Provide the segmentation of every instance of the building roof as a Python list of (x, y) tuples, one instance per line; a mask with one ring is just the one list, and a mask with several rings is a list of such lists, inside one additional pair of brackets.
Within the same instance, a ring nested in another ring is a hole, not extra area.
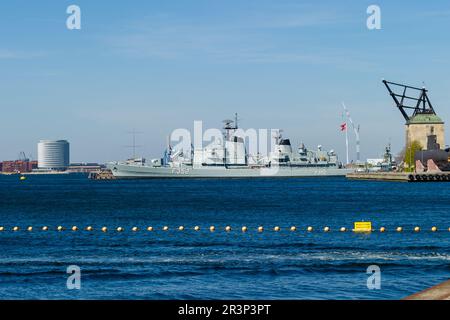
[(408, 124), (440, 124), (444, 123), (440, 117), (439, 117), (435, 114), (418, 114), (412, 117), (411, 117), (407, 123)]

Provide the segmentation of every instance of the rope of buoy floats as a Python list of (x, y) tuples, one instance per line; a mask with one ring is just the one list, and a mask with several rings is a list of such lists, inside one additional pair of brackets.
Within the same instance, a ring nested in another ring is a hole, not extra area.
[[(292, 232), (301, 231), (306, 231), (308, 234), (315, 230), (313, 226), (309, 226), (303, 229), (296, 226), (285, 227), (284, 230)], [(337, 231), (344, 233), (348, 231), (369, 233), (377, 230), (371, 228), (362, 231), (354, 229), (351, 230), (345, 227), (340, 227)], [(94, 231), (94, 227), (89, 225), (83, 229), (75, 225), (67, 229), (76, 232), (82, 230), (91, 232)], [(39, 228), (35, 228), (32, 226), (27, 226), (24, 230), (31, 232), (35, 230), (47, 231), (51, 230), (49, 226), (43, 226)], [(18, 232), (22, 230), (20, 226), (16, 225), (9, 229), (5, 228), (4, 226), (0, 226), (0, 232), (4, 232), (10, 230), (14, 232)], [(450, 232), (450, 227), (446, 229), (440, 229), (436, 226), (432, 226), (429, 230), (429, 232), (435, 233), (442, 230)], [(409, 230), (415, 233), (420, 233), (423, 229), (419, 226), (415, 226)], [(393, 229), (397, 233), (402, 233), (406, 231), (403, 226), (398, 226)], [(265, 230), (264, 226), (259, 225), (257, 228), (253, 229), (259, 233), (263, 233)], [(284, 229), (276, 224), (272, 230), (278, 233)], [(325, 233), (333, 232), (330, 226), (326, 226), (321, 230)], [(244, 234), (252, 229), (244, 225), (240, 229)], [(65, 226), (59, 225), (54, 230), (61, 232), (66, 230)], [(128, 229), (135, 233), (141, 230), (138, 226), (134, 226)], [(229, 224), (222, 229), (227, 232), (231, 232), (233, 229)], [(184, 231), (188, 228), (180, 224), (175, 230)], [(127, 230), (123, 227), (118, 227), (114, 228), (116, 232), (123, 232)], [(384, 233), (389, 230), (383, 226), (378, 229), (379, 233)], [(156, 230), (151, 225), (143, 229), (150, 232)], [(217, 231), (216, 226), (212, 225), (207, 229), (211, 232)], [(98, 229), (105, 234), (108, 230), (108, 227), (104, 226)], [(169, 226), (165, 225), (160, 230), (167, 232), (170, 230)], [(197, 232), (201, 230), (200, 226), (196, 225), (191, 229)]]

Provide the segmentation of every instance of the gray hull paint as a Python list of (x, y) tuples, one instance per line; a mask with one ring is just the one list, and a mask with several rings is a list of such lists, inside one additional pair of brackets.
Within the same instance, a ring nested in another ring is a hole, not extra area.
[(210, 178), (260, 178), (283, 177), (310, 177), (333, 176), (344, 176), (349, 173), (354, 171), (350, 169), (339, 169), (335, 167), (324, 167), (320, 168), (308, 167), (303, 168), (295, 167), (285, 167), (266, 169), (250, 168), (246, 167), (226, 169), (222, 167), (208, 167), (196, 168), (188, 167), (183, 169), (166, 167), (152, 167), (148, 166), (114, 163), (107, 166), (112, 172), (115, 177), (120, 178)]

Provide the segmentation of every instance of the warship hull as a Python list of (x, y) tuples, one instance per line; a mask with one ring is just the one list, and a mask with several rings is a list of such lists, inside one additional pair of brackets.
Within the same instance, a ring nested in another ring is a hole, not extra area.
[(194, 168), (190, 166), (182, 167), (155, 167), (143, 165), (135, 165), (116, 163), (110, 163), (107, 166), (116, 178), (129, 179), (173, 178), (183, 179), (184, 178), (260, 178), (283, 177), (313, 177), (336, 176), (344, 176), (348, 173), (355, 171), (351, 169), (339, 168), (334, 166), (330, 167), (314, 167), (310, 166), (296, 167), (281, 167), (262, 168), (240, 167), (206, 167)]

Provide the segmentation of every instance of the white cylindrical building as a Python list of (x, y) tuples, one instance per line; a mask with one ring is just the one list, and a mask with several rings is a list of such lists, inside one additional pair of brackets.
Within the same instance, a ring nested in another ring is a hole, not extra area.
[(68, 141), (64, 140), (41, 140), (38, 144), (38, 169), (60, 170), (64, 170), (68, 167), (70, 162), (69, 157), (69, 145)]

